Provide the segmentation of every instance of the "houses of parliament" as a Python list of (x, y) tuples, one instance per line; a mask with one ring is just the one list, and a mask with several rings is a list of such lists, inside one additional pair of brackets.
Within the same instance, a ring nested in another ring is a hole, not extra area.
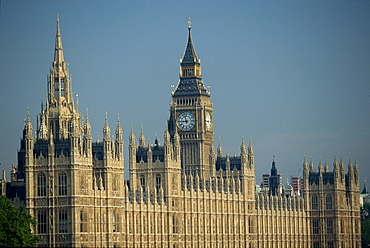
[[(214, 113), (210, 92), (203, 83), (201, 65), (195, 51), (192, 39), (190, 19), (188, 23), (186, 48), (180, 63), (179, 82), (172, 93), (168, 119), (163, 135), (163, 145), (156, 140), (153, 144), (146, 141), (143, 131), (136, 137), (132, 127), (129, 135), (128, 148), (128, 162), (124, 163), (124, 148), (123, 133), (119, 119), (112, 131), (106, 117), (102, 141), (93, 141), (88, 113), (81, 115), (72, 95), (72, 83), (64, 56), (59, 18), (57, 18), (54, 59), (47, 81), (47, 98), (41, 109), (35, 130), (31, 124), (30, 115), (26, 118), (18, 152), (18, 164), (11, 169), (10, 183), (3, 175), (3, 194), (25, 205), (29, 212), (38, 221), (34, 233), (40, 237), (39, 247), (227, 247), (268, 248), (272, 247), (329, 248), (361, 247), (359, 191), (359, 175), (357, 163), (350, 160), (345, 166), (342, 158), (335, 157), (330, 171), (327, 162), (316, 167), (311, 160), (303, 159), (303, 186), (300, 193), (288, 194), (276, 184), (276, 173), (272, 173), (270, 189), (262, 193), (256, 192), (254, 153), (252, 142), (241, 137), (239, 155), (224, 154), (221, 145), (214, 147)], [(129, 165), (129, 179), (125, 181), (124, 168)], [(276, 170), (274, 162), (272, 172)]]

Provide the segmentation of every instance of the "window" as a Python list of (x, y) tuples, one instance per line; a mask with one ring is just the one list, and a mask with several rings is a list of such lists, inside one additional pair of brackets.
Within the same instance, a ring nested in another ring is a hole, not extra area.
[(320, 243), (318, 242), (313, 242), (313, 248), (320, 248)]
[(312, 202), (311, 201), (312, 206), (312, 210), (317, 210), (318, 208), (318, 199), (317, 195), (313, 195), (311, 200)]
[(162, 175), (158, 174), (156, 176), (156, 189), (158, 193), (161, 187), (161, 176)]
[(66, 173), (62, 172), (63, 173), (59, 173), (58, 179), (59, 187), (58, 186), (59, 190), (59, 195), (67, 195), (67, 177)]
[(328, 244), (328, 246), (326, 247), (330, 248), (334, 248), (334, 242), (333, 241), (329, 241)]
[(142, 175), (140, 177), (140, 185), (143, 189), (144, 191), (145, 189), (145, 184), (146, 186), (145, 177), (146, 176)]
[(80, 232), (87, 232), (87, 217), (86, 213), (82, 210), (80, 212)]
[(37, 230), (38, 234), (41, 234), (46, 233), (47, 227), (46, 212), (44, 209), (43, 211), (39, 211), (38, 215), (37, 216), (37, 224), (38, 222)]
[(328, 234), (332, 234), (333, 232), (333, 220), (331, 219), (327, 219), (326, 222), (327, 228), (327, 232)]
[(331, 195), (327, 195), (326, 198), (326, 209), (331, 210), (332, 208), (332, 196)]
[(312, 222), (312, 233), (315, 234), (319, 234), (319, 219), (313, 219)]
[(59, 212), (59, 233), (67, 233), (68, 231), (67, 214), (67, 210), (65, 209), (61, 209)]
[(176, 222), (176, 220), (174, 216), (172, 218), (172, 230), (173, 228), (172, 233), (177, 233)]
[(116, 218), (115, 213), (113, 213), (112, 218), (112, 231), (115, 232), (116, 232)]
[(46, 177), (44, 173), (40, 173), (38, 176), (37, 181), (37, 188), (38, 196), (46, 196)]

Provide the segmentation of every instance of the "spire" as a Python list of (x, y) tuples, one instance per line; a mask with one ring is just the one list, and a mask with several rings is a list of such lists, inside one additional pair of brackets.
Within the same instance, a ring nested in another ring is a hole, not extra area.
[(327, 158), (326, 156), (325, 163), (324, 172), (329, 172), (329, 168), (327, 160)]
[(221, 156), (222, 158), (223, 154), (221, 143), (221, 137), (219, 137), (219, 141), (217, 150), (217, 154), (220, 158)]
[(244, 134), (242, 137), (242, 143), (240, 147), (241, 151), (241, 154), (246, 154), (247, 153), (246, 148), (246, 146), (244, 140)]
[(187, 63), (185, 64), (191, 63), (195, 63), (200, 64), (200, 60), (197, 58), (196, 54), (192, 41), (191, 29), (191, 25), (190, 16), (188, 19), (187, 25), (188, 23), (188, 39), (184, 55), (182, 60), (181, 63), (182, 64)]
[(136, 143), (136, 139), (134, 133), (133, 122), (131, 125), (131, 130), (129, 138), (130, 142), (130, 145), (134, 145)]
[(84, 126), (85, 136), (91, 138), (91, 125), (89, 121), (88, 112), (88, 108), (86, 108), (86, 115), (85, 122)]
[(110, 133), (111, 131), (108, 124), (108, 114), (106, 111), (105, 125), (103, 129), (103, 140), (106, 141), (110, 141)]
[(118, 112), (118, 117), (116, 131), (115, 130), (116, 136), (116, 140), (118, 140), (122, 141), (122, 137), (123, 133), (120, 123), (120, 115)]
[(139, 142), (141, 147), (145, 147), (145, 140), (146, 142), (143, 129), (143, 124), (141, 124), (141, 133), (139, 138)]
[(276, 165), (274, 160), (275, 158), (274, 154), (273, 156), (273, 159), (271, 171), (271, 176), (277, 176), (277, 170)]
[(312, 159), (312, 154), (310, 157), (310, 162), (309, 169), (310, 167), (310, 172), (314, 172), (314, 165)]
[(306, 154), (304, 155), (304, 159), (303, 166), (304, 172), (308, 172), (308, 165), (306, 159)]
[(255, 154), (254, 153), (254, 149), (252, 143), (252, 136), (250, 136), (249, 144), (248, 149), (248, 153), (251, 155)]
[(56, 23), (57, 23), (56, 37), (55, 44), (54, 61), (57, 62), (63, 62), (64, 60), (64, 56), (63, 52), (62, 41), (60, 29), (60, 24), (59, 15), (57, 15)]
[(201, 95), (209, 97), (211, 95), (206, 88), (201, 80), (202, 76), (200, 63), (200, 59), (198, 59), (193, 45), (191, 31), (191, 23), (189, 18), (188, 25), (188, 38), (183, 58), (180, 61), (180, 81), (176, 89), (173, 93), (173, 96), (178, 96)]

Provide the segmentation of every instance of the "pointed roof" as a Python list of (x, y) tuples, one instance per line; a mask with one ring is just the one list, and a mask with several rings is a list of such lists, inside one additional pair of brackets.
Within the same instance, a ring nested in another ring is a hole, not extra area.
[(273, 160), (271, 170), (271, 176), (277, 176), (277, 170), (276, 165), (274, 160), (275, 158), (275, 156), (273, 156)]
[(210, 93), (206, 88), (201, 80), (202, 76), (201, 77), (200, 61), (197, 57), (195, 51), (192, 40), (191, 32), (190, 19), (188, 22), (188, 39), (184, 55), (180, 62), (181, 69), (185, 68), (185, 70), (193, 70), (190, 75), (184, 74), (183, 76), (180, 72), (180, 80), (177, 86), (175, 91), (173, 92), (172, 96), (195, 96), (193, 95), (199, 96), (201, 95), (209, 97)]
[(64, 61), (64, 56), (63, 52), (62, 41), (60, 29), (60, 24), (59, 15), (57, 15), (57, 19), (56, 21), (57, 25), (56, 36), (55, 44), (54, 61), (56, 62), (60, 62)]
[(190, 19), (189, 17), (188, 26), (188, 39), (184, 55), (182, 61), (181, 59), (181, 64), (187, 64), (191, 63), (191, 64), (195, 63), (199, 64), (200, 62), (198, 58), (197, 57), (192, 41), (191, 28), (191, 24)]

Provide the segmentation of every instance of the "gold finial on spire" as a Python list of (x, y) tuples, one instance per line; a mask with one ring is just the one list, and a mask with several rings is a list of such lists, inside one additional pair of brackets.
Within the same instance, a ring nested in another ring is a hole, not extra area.
[(57, 16), (56, 23), (60, 23), (59, 17), (59, 13), (58, 15), (57, 13), (56, 18)]
[(192, 24), (190, 20), (190, 17), (188, 17), (188, 23), (187, 21), (188, 27), (188, 29), (191, 29), (191, 24)]

